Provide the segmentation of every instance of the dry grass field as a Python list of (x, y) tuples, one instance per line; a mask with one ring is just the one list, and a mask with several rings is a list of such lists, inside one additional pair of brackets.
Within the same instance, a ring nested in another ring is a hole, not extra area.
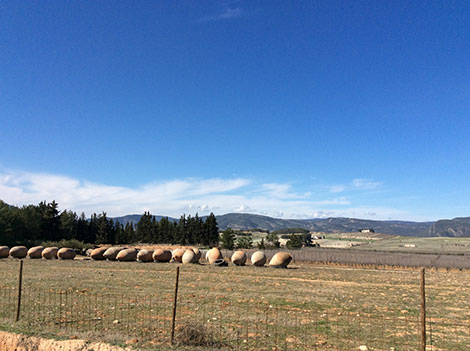
[[(368, 269), (326, 266), (295, 262), (286, 269), (246, 266), (213, 267), (205, 264), (181, 266), (177, 320), (177, 337), (182, 335), (185, 326), (200, 326), (209, 341), (206, 348), (257, 349), (353, 350), (364, 344), (371, 350), (417, 350), (419, 343), (419, 271), (412, 269)], [(0, 317), (2, 329), (50, 335), (63, 338), (78, 336), (121, 344), (132, 343), (139, 349), (164, 349), (168, 347), (176, 264), (105, 262), (83, 260), (63, 261), (24, 260), (23, 308), (20, 323), (13, 324), (19, 261), (11, 259), (0, 260)], [(435, 350), (467, 350), (470, 346), (470, 275), (469, 271), (428, 270), (426, 274), (427, 284), (428, 342), (433, 344)]]

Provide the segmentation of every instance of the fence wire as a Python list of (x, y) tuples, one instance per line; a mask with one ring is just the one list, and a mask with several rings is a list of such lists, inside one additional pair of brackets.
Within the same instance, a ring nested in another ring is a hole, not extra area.
[[(349, 311), (344, 305), (332, 310), (324, 310), (320, 308), (271, 305), (268, 301), (233, 297), (228, 294), (221, 298), (203, 298), (191, 294), (186, 287), (178, 297), (175, 334), (177, 343), (187, 344), (196, 335), (201, 344), (215, 346), (219, 349), (246, 350), (356, 350), (363, 344), (370, 350), (418, 350), (420, 346), (420, 328), (419, 313), (400, 314), (396, 313), (384, 314), (371, 308), (366, 311)], [(19, 326), (44, 332), (83, 333), (94, 335), (117, 335), (122, 338), (137, 338), (161, 345), (169, 345), (172, 325), (173, 294), (170, 289), (157, 291), (153, 294), (124, 293), (120, 294), (90, 292), (86, 289), (49, 289), (29, 286), (23, 289)], [(445, 276), (433, 273), (429, 278), (429, 312), (427, 322), (427, 350), (470, 350), (470, 324), (468, 319), (456, 320), (441, 317), (438, 313), (436, 290), (445, 288)], [(16, 316), (18, 288), (0, 285), (0, 322), (13, 323)]]

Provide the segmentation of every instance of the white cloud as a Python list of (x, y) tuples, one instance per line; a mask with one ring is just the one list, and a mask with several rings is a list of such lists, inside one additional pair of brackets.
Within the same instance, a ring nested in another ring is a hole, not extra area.
[(292, 185), (281, 183), (266, 183), (262, 185), (262, 190), (271, 196), (278, 198), (285, 199), (303, 199), (308, 197), (312, 194), (308, 192), (302, 194), (298, 194), (290, 191)]
[[(0, 172), (0, 199), (10, 204), (19, 206), (54, 200), (58, 202), (61, 210), (70, 209), (79, 213), (83, 211), (88, 215), (105, 211), (110, 217), (149, 211), (154, 214), (178, 217), (184, 213), (193, 215), (197, 213), (204, 215), (212, 212), (219, 214), (234, 212), (254, 213), (283, 218), (321, 218), (335, 216), (370, 218), (392, 218), (407, 219), (408, 215), (403, 212), (387, 208), (362, 208), (353, 204), (351, 199), (347, 197), (319, 198), (319, 194), (296, 192), (291, 184), (277, 183), (257, 183), (245, 178), (224, 179), (220, 178), (200, 179), (195, 178), (179, 179), (151, 183), (136, 187), (114, 186), (79, 180), (74, 178), (60, 175), (14, 171)], [(371, 188), (381, 183), (360, 179), (355, 181), (357, 187)]]
[(357, 178), (352, 181), (352, 186), (357, 189), (370, 190), (376, 189), (377, 188), (381, 186), (383, 184), (380, 182), (375, 181), (372, 179), (361, 178)]
[(382, 186), (382, 182), (375, 181), (374, 179), (362, 178), (355, 178), (348, 184), (340, 184), (328, 186), (328, 190), (332, 193), (338, 193), (346, 191), (357, 190), (372, 190), (377, 189)]
[(218, 21), (231, 19), (236, 18), (242, 16), (244, 12), (242, 8), (240, 7), (233, 8), (229, 8), (227, 7), (221, 13), (214, 15), (201, 18), (198, 22), (214, 22)]
[(338, 193), (342, 192), (346, 190), (346, 186), (342, 185), (334, 185), (329, 187), (329, 191), (333, 193)]

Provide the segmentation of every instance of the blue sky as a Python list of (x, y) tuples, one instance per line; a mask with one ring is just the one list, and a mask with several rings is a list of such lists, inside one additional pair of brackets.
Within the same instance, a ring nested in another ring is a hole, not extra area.
[(105, 211), (112, 216), (149, 211), (158, 214), (250, 212), (286, 218), (342, 216), (377, 219), (430, 220), (470, 215), (470, 8), (467, 1), (40, 1), (1, 1), (0, 12), (0, 199), (15, 205), (57, 200), (61, 207), (81, 212)]

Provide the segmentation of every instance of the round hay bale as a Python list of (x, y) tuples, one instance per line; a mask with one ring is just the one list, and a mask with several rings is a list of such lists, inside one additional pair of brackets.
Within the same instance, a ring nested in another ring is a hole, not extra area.
[(42, 252), (44, 249), (44, 247), (42, 246), (36, 246), (31, 248), (30, 248), (27, 253), (27, 256), (32, 259), (38, 259), (42, 257)]
[(156, 249), (153, 254), (153, 260), (157, 262), (168, 262), (171, 260), (172, 256), (172, 254), (170, 250)]
[(187, 264), (194, 263), (194, 260), (196, 256), (193, 250), (191, 249), (186, 249), (182, 257), (182, 262), (183, 264)]
[(193, 263), (198, 263), (201, 257), (201, 250), (200, 252), (199, 248), (192, 248), (192, 249), (195, 254), (194, 261)]
[(12, 248), (11, 248), (9, 252), (9, 255), (14, 258), (18, 258), (21, 259), (26, 257), (28, 249), (24, 246), (16, 246)]
[(57, 257), (58, 248), (56, 247), (46, 247), (42, 252), (42, 257), (45, 259), (56, 259)]
[(223, 256), (219, 249), (215, 247), (208, 251), (208, 252), (206, 256), (210, 264), (213, 264), (216, 260), (223, 259)]
[(245, 265), (247, 258), (247, 257), (244, 251), (240, 250), (234, 252), (231, 258), (231, 262), (236, 265), (238, 266), (242, 266)]
[(288, 264), (291, 262), (292, 258), (291, 254), (287, 252), (277, 252), (272, 258), (269, 263), (269, 267), (270, 266), (278, 268), (287, 268)]
[(90, 252), (89, 257), (90, 257), (94, 260), (104, 260), (106, 259), (104, 255), (108, 248), (106, 247), (100, 247), (95, 249), (94, 249)]
[(119, 252), (125, 249), (126, 248), (120, 247), (109, 247), (103, 254), (104, 258), (108, 260), (112, 261), (116, 260), (116, 258)]
[(62, 248), (58, 250), (57, 255), (58, 258), (64, 260), (72, 260), (75, 258), (76, 254), (74, 250), (70, 248)]
[(251, 263), (255, 266), (264, 266), (264, 263), (265, 265), (267, 259), (265, 254), (261, 251), (257, 251), (251, 255)]
[(5, 246), (0, 246), (0, 259), (3, 258), (7, 258), (9, 255), (9, 251), (10, 251), (9, 247)]
[(134, 248), (130, 248), (128, 249), (121, 250), (117, 255), (116, 258), (118, 261), (135, 261), (137, 258), (138, 251)]
[(140, 262), (153, 262), (153, 256), (152, 258), (154, 251), (152, 250), (141, 249), (137, 254), (137, 260)]
[(182, 262), (182, 258), (184, 254), (185, 251), (182, 249), (176, 249), (172, 251), (172, 257), (173, 261), (181, 263)]

